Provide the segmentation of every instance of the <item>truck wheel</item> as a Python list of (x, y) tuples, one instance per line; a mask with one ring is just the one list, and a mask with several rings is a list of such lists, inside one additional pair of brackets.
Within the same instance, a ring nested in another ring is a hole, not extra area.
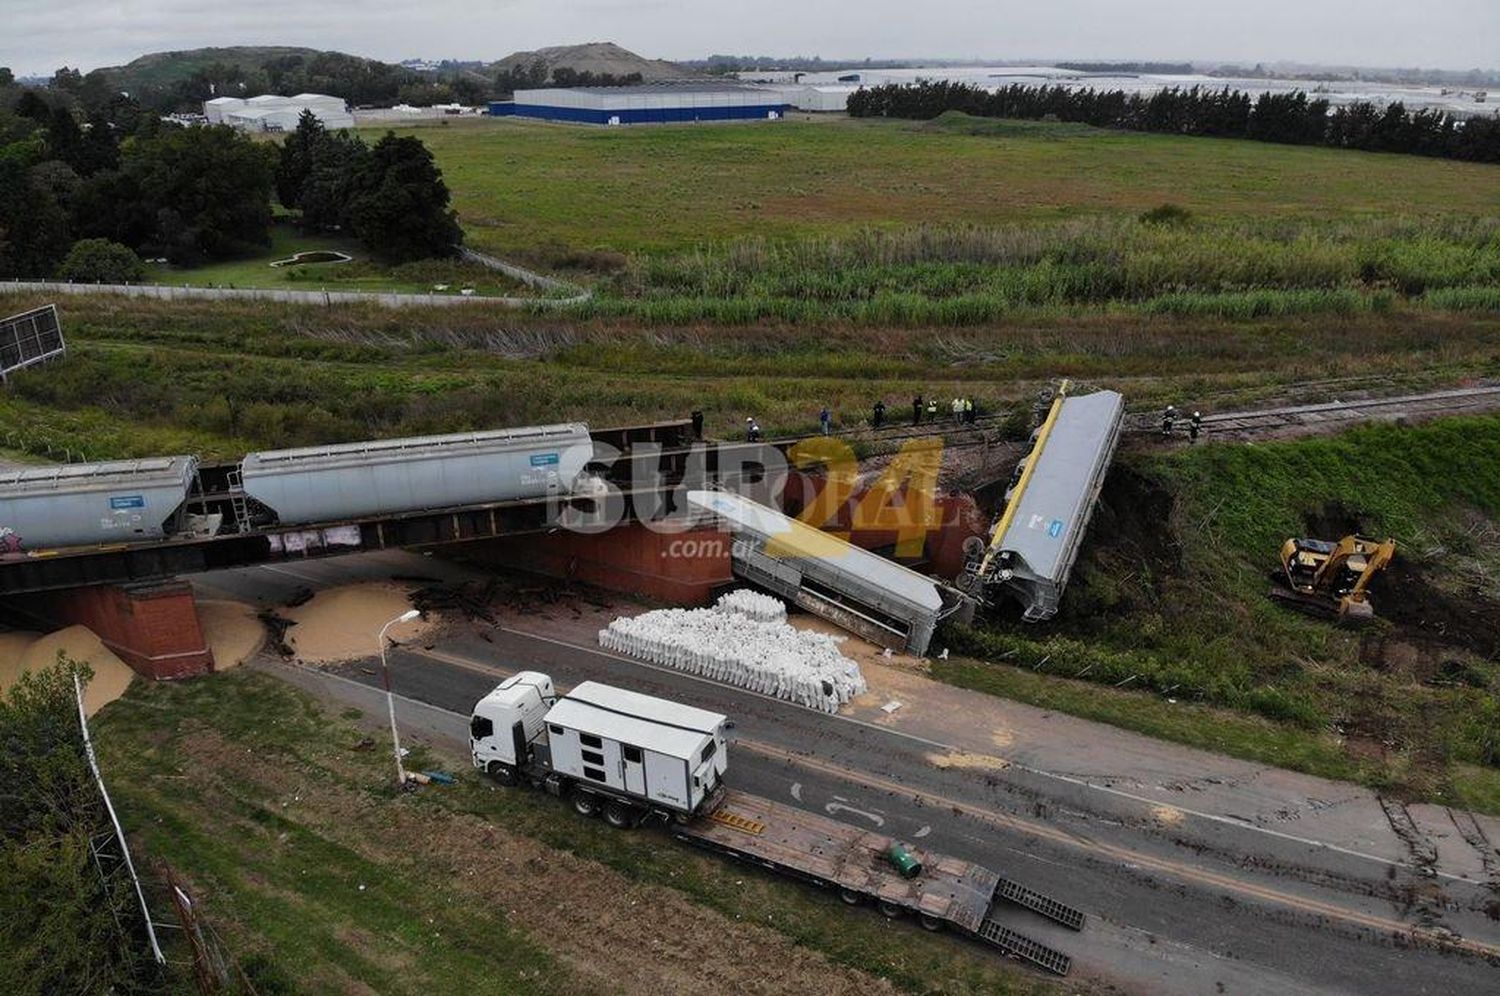
[(902, 907), (886, 900), (877, 900), (877, 908), (882, 915), (889, 919), (894, 919), (900, 916), (903, 911)]
[(572, 797), (572, 803), (575, 810), (579, 815), (586, 817), (592, 817), (599, 811), (598, 800), (590, 793), (575, 790)]
[(488, 772), (495, 781), (504, 786), (510, 787), (518, 784), (518, 778), (516, 768), (498, 761), (491, 761), (488, 767)]
[(604, 804), (603, 815), (606, 822), (612, 827), (619, 829), (629, 829), (635, 825), (635, 813), (634, 808), (618, 800), (610, 800)]
[(840, 899), (846, 904), (852, 906), (860, 905), (863, 897), (859, 893), (849, 889), (842, 889), (840, 892)]
[(925, 913), (920, 913), (918, 917), (921, 927), (926, 930), (932, 932), (938, 932), (944, 929), (945, 924), (943, 920)]

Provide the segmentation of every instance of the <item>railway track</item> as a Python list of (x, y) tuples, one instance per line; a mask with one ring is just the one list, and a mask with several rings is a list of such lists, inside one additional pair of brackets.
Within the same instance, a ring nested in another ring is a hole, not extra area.
[[(1337, 431), (1359, 422), (1396, 420), (1402, 418), (1470, 414), (1500, 409), (1500, 383), (1465, 388), (1401, 395), (1210, 413), (1202, 419), (1204, 435), (1231, 434), (1236, 438), (1273, 434), (1299, 428), (1314, 432)], [(833, 437), (870, 448), (870, 455), (894, 451), (904, 441), (934, 435), (944, 436), (948, 446), (974, 445), (1005, 423), (1012, 416), (1009, 412), (979, 416), (972, 424), (944, 417), (914, 425), (908, 421), (878, 429), (861, 428), (834, 432)], [(1125, 432), (1134, 435), (1160, 434), (1161, 411), (1134, 411), (1127, 415)], [(770, 440), (773, 445), (790, 445), (796, 438)], [(1185, 420), (1179, 420), (1177, 434), (1185, 434)]]
[[(1417, 416), (1469, 414), (1500, 408), (1500, 385), (1485, 386), (1389, 397), (1381, 397), (1242, 411), (1207, 414), (1201, 421), (1206, 435), (1231, 433), (1237, 436), (1268, 434), (1294, 429), (1303, 429), (1336, 431), (1355, 423), (1369, 421), (1389, 421)], [(1159, 433), (1161, 429), (1160, 413), (1135, 413), (1128, 417), (1127, 431), (1140, 434)]]

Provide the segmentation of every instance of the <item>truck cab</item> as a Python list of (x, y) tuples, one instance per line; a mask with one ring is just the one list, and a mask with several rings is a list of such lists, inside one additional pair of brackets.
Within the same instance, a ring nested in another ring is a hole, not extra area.
[(522, 671), (502, 682), (474, 706), (470, 724), (471, 753), (475, 767), (491, 774), (507, 784), (514, 784), (519, 770), (532, 763), (539, 748), (545, 751), (545, 716), (557, 699), (551, 677), (540, 672)]

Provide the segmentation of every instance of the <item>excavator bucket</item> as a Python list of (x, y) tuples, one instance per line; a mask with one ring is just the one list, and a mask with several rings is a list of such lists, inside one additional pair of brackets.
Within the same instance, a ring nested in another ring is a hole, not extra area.
[(1373, 607), (1369, 601), (1365, 600), (1356, 601), (1346, 597), (1340, 601), (1338, 617), (1340, 625), (1352, 627), (1360, 627), (1366, 625), (1373, 620), (1375, 615)]

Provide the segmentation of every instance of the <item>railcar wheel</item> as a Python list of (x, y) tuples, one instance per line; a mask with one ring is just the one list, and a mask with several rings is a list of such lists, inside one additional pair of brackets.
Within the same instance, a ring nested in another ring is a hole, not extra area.
[(628, 829), (634, 826), (636, 814), (634, 808), (625, 803), (618, 800), (610, 800), (604, 804), (603, 815), (606, 822), (612, 827), (619, 829)]
[(510, 765), (497, 761), (491, 761), (488, 766), (488, 772), (492, 778), (502, 786), (511, 787), (515, 786), (519, 781), (516, 769)]
[(572, 796), (572, 805), (576, 812), (582, 817), (593, 817), (599, 810), (598, 800), (590, 793), (579, 791), (575, 791)]

